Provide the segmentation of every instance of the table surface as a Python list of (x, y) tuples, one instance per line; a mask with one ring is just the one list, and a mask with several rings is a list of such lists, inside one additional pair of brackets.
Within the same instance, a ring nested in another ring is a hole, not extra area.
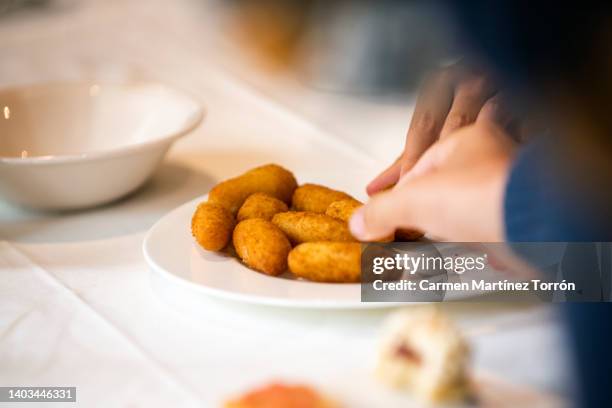
[[(367, 173), (372, 175), (397, 155), (411, 111), (412, 99), (383, 103), (313, 90), (293, 78), (247, 70), (241, 54), (217, 32), (214, 1), (195, 9), (193, 2), (129, 1), (60, 1), (48, 12), (27, 11), (3, 17), (0, 26), (0, 86), (54, 79), (94, 79), (105, 81), (132, 79), (156, 79), (189, 91), (205, 105), (208, 115), (204, 125), (176, 144), (153, 179), (136, 193), (116, 203), (87, 211), (59, 214), (33, 213), (0, 202), (0, 385), (78, 386), (78, 401), (89, 407), (217, 406), (229, 396), (275, 379), (310, 383), (345, 401), (348, 406), (381, 406), (387, 392), (372, 381), (371, 368), (380, 323), (388, 311), (330, 312), (299, 311), (240, 305), (211, 299), (206, 308), (166, 302), (153, 292), (141, 250), (143, 237), (152, 224), (171, 209), (206, 192), (214, 182), (241, 168), (271, 160), (263, 146), (243, 141), (245, 132), (256, 136), (281, 131), (289, 144), (307, 132), (367, 163)], [(474, 350), (474, 370), (544, 393), (567, 394), (569, 372), (561, 324), (552, 306), (525, 304), (469, 303), (443, 306), (465, 331)], [(292, 126), (280, 126), (262, 119), (257, 112), (273, 115)], [(305, 150), (315, 164), (316, 151)]]

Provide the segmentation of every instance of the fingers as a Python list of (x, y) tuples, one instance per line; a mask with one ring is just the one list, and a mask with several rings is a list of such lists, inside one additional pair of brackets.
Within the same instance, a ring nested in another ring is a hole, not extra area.
[(501, 93), (497, 93), (486, 102), (479, 113), (476, 121), (488, 121), (496, 124), (507, 131), (516, 141), (520, 141), (521, 130), (522, 121), (520, 121), (509, 103), (507, 95)]
[[(367, 193), (371, 196), (398, 182), (399, 179), (412, 170), (425, 152), (440, 138), (444, 138), (458, 129), (475, 122), (481, 115), (484, 120), (502, 120), (500, 106), (500, 96), (493, 97), (494, 89), (491, 80), (480, 72), (467, 70), (459, 64), (440, 71), (429, 78), (425, 83), (419, 95), (411, 122), (407, 133), (404, 151), (401, 157), (372, 181), (366, 188)], [(426, 162), (419, 167), (425, 168)]]
[(349, 221), (349, 227), (353, 236), (362, 241), (372, 241), (389, 235), (397, 229), (400, 218), (397, 214), (397, 210), (404, 204), (402, 197), (398, 197), (394, 189), (372, 197), (369, 202), (354, 213)]
[(423, 190), (421, 181), (407, 183), (401, 188), (396, 188), (376, 195), (354, 213), (349, 222), (349, 226), (353, 235), (358, 239), (364, 241), (370, 241), (382, 238), (392, 234), (397, 228), (418, 228), (420, 223), (420, 214), (425, 207), (422, 203), (427, 201), (430, 194)]
[(353, 235), (359, 240), (373, 241), (386, 236), (398, 228), (409, 228), (426, 231), (432, 235), (446, 239), (485, 240), (494, 240), (503, 238), (502, 201), (507, 172), (511, 163), (515, 144), (498, 125), (483, 119), (454, 133), (445, 139), (439, 141), (428, 150), (410, 172), (400, 179), (394, 189), (374, 195), (363, 207), (356, 211), (349, 223)]
[(370, 182), (366, 188), (366, 193), (370, 196), (379, 192), (385, 189), (394, 184), (399, 180), (401, 165), (401, 155), (395, 162), (380, 174), (376, 178)]
[(432, 236), (445, 240), (484, 242), (496, 242), (503, 239), (503, 216), (502, 201), (508, 165), (497, 161), (490, 162), (484, 161), (484, 164), (473, 167), (460, 167), (450, 171), (442, 170), (403, 180), (394, 189), (377, 195), (353, 214), (348, 224), (354, 237), (362, 241), (373, 241), (383, 238), (399, 228), (407, 228), (425, 231)]
[(494, 89), (491, 83), (486, 77), (480, 76), (476, 76), (465, 80), (458, 84), (455, 90), (453, 102), (440, 133), (440, 138), (444, 138), (458, 129), (475, 122), (482, 108), (494, 93)]
[(416, 163), (412, 169), (399, 183), (400, 186), (410, 181), (410, 180), (431, 172), (440, 166), (444, 164), (453, 153), (459, 141), (460, 137), (452, 137), (436, 143), (424, 153), (420, 160)]
[(478, 115), (477, 120), (480, 121), (489, 121), (494, 122), (503, 127), (509, 123), (511, 119), (509, 114), (503, 105), (504, 105), (504, 97), (499, 93), (490, 98), (483, 106)]
[(406, 138), (405, 149), (401, 162), (400, 176), (408, 172), (426, 150), (437, 140), (445, 119), (450, 109), (453, 98), (453, 85), (456, 78), (456, 73), (451, 69), (445, 69), (427, 80), (419, 96)]

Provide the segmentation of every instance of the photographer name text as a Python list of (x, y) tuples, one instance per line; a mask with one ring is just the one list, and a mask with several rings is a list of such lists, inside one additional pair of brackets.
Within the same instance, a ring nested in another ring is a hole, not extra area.
[(490, 282), (483, 279), (479, 280), (472, 280), (468, 282), (434, 282), (427, 279), (417, 280), (405, 280), (391, 281), (376, 280), (372, 282), (372, 287), (378, 291), (484, 291), (576, 291), (575, 283), (563, 281), (557, 282), (548, 282), (536, 279), (524, 282), (516, 282), (504, 280)]

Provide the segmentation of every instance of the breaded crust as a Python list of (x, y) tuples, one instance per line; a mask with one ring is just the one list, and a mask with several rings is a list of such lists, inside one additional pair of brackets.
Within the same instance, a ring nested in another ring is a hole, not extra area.
[[(334, 202), (330, 204), (326, 211), (326, 215), (336, 218), (347, 223), (355, 211), (363, 205), (360, 201), (351, 198)], [(373, 242), (394, 242), (394, 234), (390, 234), (389, 236), (379, 239)]]
[(219, 251), (226, 247), (230, 240), (235, 223), (234, 218), (230, 212), (224, 207), (214, 203), (204, 202), (199, 204), (192, 218), (191, 227), (192, 234), (198, 243), (205, 249), (212, 251)]
[(351, 198), (332, 202), (326, 210), (325, 214), (343, 221), (348, 222), (353, 213), (364, 204), (359, 201)]
[(237, 215), (237, 221), (240, 221), (253, 218), (260, 218), (270, 220), (277, 213), (288, 211), (288, 206), (282, 201), (263, 193), (254, 193), (248, 197), (244, 203), (240, 208)]
[(352, 197), (346, 193), (328, 188), (320, 185), (312, 184), (305, 184), (295, 189), (292, 199), (292, 206), (295, 211), (306, 211), (324, 214), (331, 203), (337, 201), (347, 199), (352, 199)]
[(349, 231), (346, 223), (323, 214), (308, 212), (292, 212), (277, 213), (272, 219), (272, 222), (284, 232), (293, 244), (297, 244), (305, 242), (322, 241), (355, 241)]
[(269, 221), (257, 218), (241, 221), (234, 230), (233, 237), (233, 244), (237, 254), (245, 264), (254, 269), (269, 275), (275, 276), (284, 272), (287, 268), (287, 258), (291, 248), (290, 242), (281, 230)]
[(306, 279), (321, 282), (359, 282), (361, 275), (361, 244), (357, 243), (341, 242), (309, 242), (298, 245), (289, 253), (288, 262), (289, 268), (292, 273), (297, 276)]
[(252, 169), (240, 176), (222, 182), (213, 187), (209, 193), (209, 201), (217, 203), (226, 207), (231, 213), (235, 215), (244, 202), (251, 194), (261, 192), (276, 198), (290, 205), (292, 195), (297, 186), (297, 182), (293, 174), (289, 171), (280, 166), (273, 164), (269, 164)]

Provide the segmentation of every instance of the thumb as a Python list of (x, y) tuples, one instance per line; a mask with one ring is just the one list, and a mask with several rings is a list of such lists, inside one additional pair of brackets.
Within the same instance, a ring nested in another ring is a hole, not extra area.
[(376, 194), (362, 207), (355, 212), (349, 223), (352, 235), (363, 241), (372, 241), (391, 235), (397, 228), (412, 228), (424, 230), (423, 225), (430, 222), (435, 213), (432, 209), (440, 206), (440, 192), (446, 185), (447, 177), (443, 174), (439, 174), (436, 170), (445, 165), (456, 150), (464, 128), (431, 146), (423, 155), (412, 169), (400, 179), (395, 187), (391, 190)]
[(352, 234), (358, 239), (362, 241), (373, 241), (390, 235), (398, 228), (417, 227), (414, 225), (416, 212), (412, 210), (419, 206), (416, 201), (409, 198), (414, 197), (410, 191), (410, 185), (405, 185), (400, 189), (396, 188), (392, 190), (377, 194), (370, 199), (367, 203), (356, 211), (349, 221), (349, 226)]

